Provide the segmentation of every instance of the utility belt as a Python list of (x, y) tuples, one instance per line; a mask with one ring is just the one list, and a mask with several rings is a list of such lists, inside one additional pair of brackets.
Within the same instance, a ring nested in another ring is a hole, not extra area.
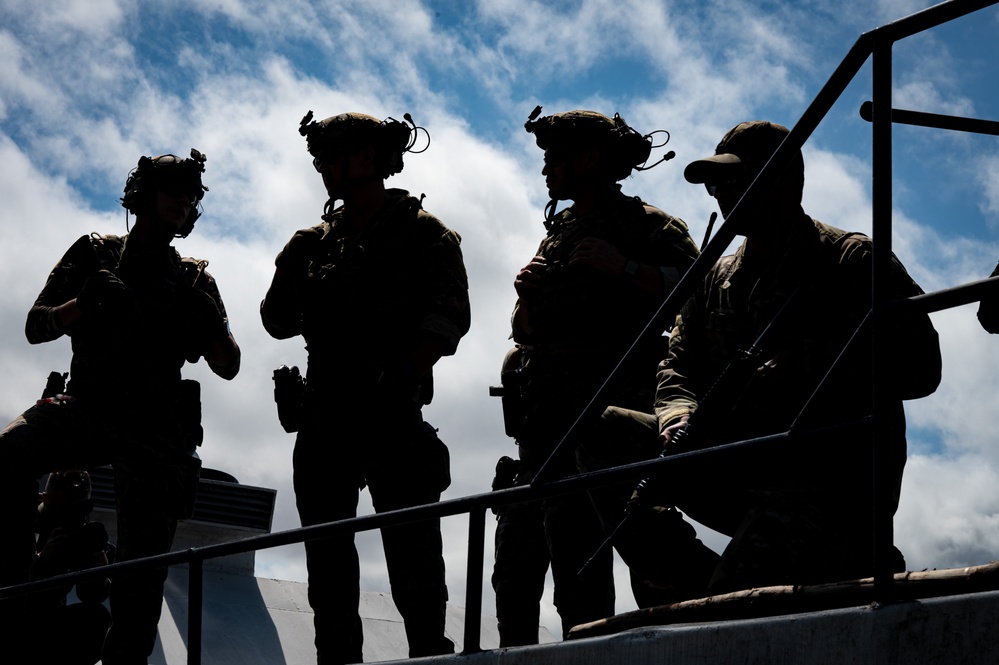
[(300, 430), (303, 418), (308, 416), (310, 411), (325, 403), (356, 404), (364, 406), (386, 406), (405, 404), (421, 407), (430, 403), (433, 396), (433, 376), (430, 372), (419, 380), (401, 370), (343, 367), (320, 371), (310, 370), (309, 378), (302, 375), (298, 367), (282, 365), (273, 371), (274, 399), (277, 407), (279, 421), (285, 431), (291, 434)]

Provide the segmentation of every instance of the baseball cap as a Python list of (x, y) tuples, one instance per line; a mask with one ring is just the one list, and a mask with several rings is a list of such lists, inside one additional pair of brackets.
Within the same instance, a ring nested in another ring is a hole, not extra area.
[[(684, 171), (684, 176), (687, 181), (693, 183), (709, 183), (742, 179), (751, 180), (761, 170), (790, 132), (785, 126), (767, 121), (758, 120), (740, 123), (728, 131), (717, 146), (713, 156), (697, 160), (688, 164)], [(803, 159), (799, 149), (787, 169), (796, 169), (803, 174)]]

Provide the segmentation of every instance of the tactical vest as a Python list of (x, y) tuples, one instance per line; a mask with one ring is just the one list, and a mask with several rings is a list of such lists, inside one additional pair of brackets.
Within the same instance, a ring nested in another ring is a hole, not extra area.
[(394, 195), (377, 218), (371, 220), (360, 233), (352, 234), (343, 220), (342, 208), (333, 211), (317, 229), (321, 237), (318, 254), (308, 263), (306, 293), (303, 302), (303, 333), (309, 349), (309, 383), (317, 386), (322, 382), (341, 382), (349, 376), (368, 383), (376, 379), (386, 367), (406, 356), (433, 294), (427, 292), (424, 266), (427, 249), (448, 232), (436, 218), (422, 210), (419, 199), (406, 195)]

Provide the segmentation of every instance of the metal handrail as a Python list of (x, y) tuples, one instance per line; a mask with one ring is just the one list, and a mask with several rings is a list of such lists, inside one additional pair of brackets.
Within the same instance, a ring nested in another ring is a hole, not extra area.
[[(999, 278), (987, 279), (895, 302), (887, 302), (885, 284), (890, 273), (891, 249), (891, 124), (895, 122), (995, 135), (998, 123), (892, 109), (891, 101), (891, 48), (894, 42), (996, 4), (999, 0), (949, 0), (861, 35), (726, 219), (559, 442), (530, 485), (301, 528), (125, 562), (0, 589), (0, 600), (60, 585), (147, 568), (157, 568), (187, 563), (190, 567), (189, 604), (197, 605), (189, 610), (188, 663), (199, 665), (201, 656), (202, 562), (208, 559), (288, 545), (337, 534), (372, 530), (397, 524), (469, 513), (470, 524), (466, 591), (465, 654), (480, 650), (479, 642), (486, 511), (494, 507), (535, 500), (660, 473), (691, 457), (723, 455), (735, 449), (771, 445), (794, 437), (814, 435), (818, 430), (776, 434), (565, 478), (552, 479), (555, 455), (564, 454), (573, 436), (596, 415), (611, 381), (633, 351), (651, 336), (660, 336), (700, 281), (734, 239), (743, 211), (760, 198), (792, 157), (802, 147), (869, 57), (873, 56), (873, 103), (865, 104), (860, 113), (874, 125), (873, 234), (878, 241), (873, 248), (873, 321), (875, 385), (884, 370), (879, 349), (887, 340), (884, 315), (891, 307), (905, 307), (928, 313), (972, 302), (999, 291)], [(879, 600), (890, 599), (891, 576), (881, 555), (892, 545), (891, 516), (882, 500), (875, 509), (875, 593)], [(870, 418), (821, 430), (861, 427), (878, 429), (885, 419)], [(878, 458), (873, 460), (876, 487), (886, 485), (877, 483)], [(876, 401), (874, 413), (881, 411)]]
[(97, 578), (110, 577), (146, 569), (188, 564), (190, 569), (188, 595), (188, 664), (200, 664), (201, 628), (203, 589), (202, 564), (206, 560), (289, 545), (335, 535), (373, 530), (395, 525), (453, 516), (468, 513), (470, 517), (468, 566), (466, 582), (464, 653), (480, 652), (482, 577), (486, 512), (495, 507), (534, 501), (565, 494), (577, 493), (616, 482), (633, 481), (646, 477), (662, 477), (673, 466), (696, 459), (742, 450), (776, 445), (790, 439), (869, 427), (870, 419), (866, 419), (792, 433), (786, 432), (718, 445), (709, 449), (691, 451), (558, 479), (541, 486), (526, 485), (401, 509), (372, 514), (233, 541), (176, 551), (55, 576), (32, 582), (0, 588), (0, 600)]

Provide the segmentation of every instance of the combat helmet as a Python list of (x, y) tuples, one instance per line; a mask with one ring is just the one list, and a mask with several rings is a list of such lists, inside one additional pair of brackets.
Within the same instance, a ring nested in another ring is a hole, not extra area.
[[(308, 151), (314, 158), (317, 168), (321, 162), (355, 150), (363, 146), (372, 145), (376, 150), (377, 167), (380, 177), (385, 178), (403, 171), (403, 154), (407, 152), (417, 154), (429, 148), (429, 134), (425, 128), (416, 126), (409, 113), (403, 115), (408, 124), (390, 117), (382, 120), (366, 114), (353, 112), (340, 114), (317, 121), (313, 120), (313, 113), (311, 109), (300, 122), (299, 133), (306, 138)], [(413, 150), (420, 130), (427, 134), (427, 145), (419, 150)]]
[(537, 146), (546, 151), (572, 151), (588, 145), (596, 145), (602, 148), (603, 169), (616, 182), (628, 177), (634, 169), (643, 170), (650, 167), (643, 167), (650, 155), (653, 147), (652, 135), (643, 136), (635, 130), (618, 114), (611, 118), (597, 112), (586, 110), (576, 110), (539, 117), (542, 107), (537, 105), (525, 125), (526, 131), (535, 135)]
[(201, 175), (205, 170), (206, 156), (192, 147), (190, 158), (182, 159), (172, 154), (167, 154), (154, 157), (141, 156), (137, 165), (129, 174), (124, 187), (124, 195), (121, 199), (122, 206), (135, 215), (146, 211), (153, 205), (156, 192), (161, 191), (171, 195), (186, 194), (193, 205), (184, 226), (177, 232), (177, 237), (185, 237), (189, 235), (201, 213), (199, 204), (208, 188), (202, 184)]

